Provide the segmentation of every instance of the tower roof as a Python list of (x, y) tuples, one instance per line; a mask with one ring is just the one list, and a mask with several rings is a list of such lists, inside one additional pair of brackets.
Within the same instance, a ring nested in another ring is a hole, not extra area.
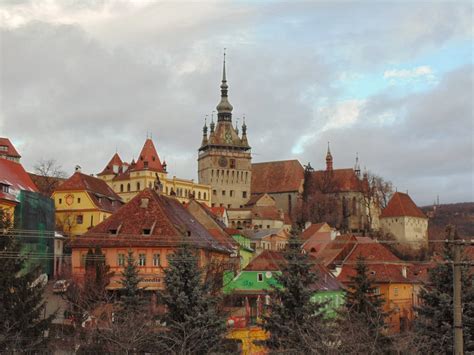
[(120, 172), (120, 171), (115, 172), (114, 170), (114, 166), (118, 166), (119, 171), (124, 163), (118, 154), (119, 153), (115, 153), (109, 162), (103, 170), (103, 171), (96, 175), (103, 175), (114, 174)]
[(232, 113), (233, 107), (228, 100), (228, 87), (226, 77), (226, 68), (225, 53), (224, 51), (223, 68), (223, 72), (221, 86), (220, 85), (221, 91), (221, 99), (219, 103), (216, 107), (218, 114), (218, 121), (231, 121), (232, 117)]
[(136, 171), (139, 170), (150, 170), (160, 172), (165, 172), (153, 142), (150, 138), (147, 138), (134, 166), (133, 166), (132, 170)]
[(6, 138), (0, 137), (0, 155), (4, 154), (8, 157), (17, 158), (21, 158), (21, 156), (17, 151), (14, 146), (8, 138)]
[(405, 216), (410, 217), (427, 218), (423, 212), (419, 209), (413, 201), (408, 194), (403, 193), (399, 192), (395, 192), (387, 205), (382, 212), (380, 216), (381, 218), (388, 217), (403, 217)]

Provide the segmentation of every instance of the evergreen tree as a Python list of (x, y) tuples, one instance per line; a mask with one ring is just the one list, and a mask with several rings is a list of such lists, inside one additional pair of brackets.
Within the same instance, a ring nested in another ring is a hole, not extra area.
[(138, 286), (142, 279), (139, 275), (139, 272), (137, 266), (136, 261), (131, 250), (128, 250), (127, 263), (122, 273), (122, 278), (120, 281), (123, 287), (121, 301), (122, 306), (124, 311), (129, 312), (139, 311), (143, 307), (145, 302), (143, 298), (141, 290)]
[[(436, 354), (453, 353), (453, 270), (452, 266), (453, 252), (451, 245), (445, 245), (443, 256), (444, 262), (440, 263), (435, 267), (429, 270), (429, 280), (428, 285), (421, 290), (420, 294), (421, 302), (421, 306), (417, 308), (418, 317), (415, 320), (415, 324), (414, 328), (419, 344), (423, 345), (422, 352)], [(474, 353), (474, 296), (473, 277), (469, 270), (467, 263), (462, 268), (462, 291), (463, 329), (464, 351), (467, 353)], [(448, 229), (448, 239), (452, 239), (452, 229)]]
[[(269, 314), (264, 316), (263, 329), (270, 333), (270, 338), (264, 342), (266, 346), (274, 350), (303, 354), (323, 351), (326, 325), (324, 310), (326, 304), (315, 302), (311, 300), (314, 293), (314, 285), (317, 281), (317, 275), (312, 271), (314, 264), (309, 255), (301, 253), (301, 240), (293, 231), (283, 258), (287, 261), (281, 268), (281, 274), (274, 276), (281, 287), (274, 286), (271, 294), (272, 302), (269, 307)], [(312, 342), (301, 342), (302, 338), (307, 339), (311, 338)]]
[(167, 328), (166, 336), (162, 343), (167, 352), (178, 353), (206, 354), (219, 349), (226, 330), (225, 320), (218, 307), (219, 297), (212, 295), (209, 289), (203, 282), (203, 275), (199, 267), (197, 258), (193, 251), (186, 244), (182, 244), (169, 258), (169, 265), (165, 272), (165, 282), (166, 288), (161, 297), (167, 308), (167, 312), (163, 319)]
[(21, 255), (21, 246), (18, 240), (8, 232), (10, 222), (4, 211), (0, 208), (0, 329), (0, 352), (29, 351), (42, 349), (45, 343), (44, 333), (49, 327), (55, 315), (44, 318), (45, 303), (43, 299), (44, 286), (39, 282), (34, 282), (39, 275), (38, 269), (26, 270), (25, 265), (26, 257)]
[[(368, 268), (364, 258), (359, 255), (356, 265), (356, 275), (351, 277), (351, 287), (347, 290), (346, 297), (346, 306), (342, 313), (343, 322), (346, 322), (345, 326), (349, 327), (353, 326), (357, 327), (355, 336), (363, 349), (363, 351), (372, 352), (380, 352), (387, 351), (387, 347), (390, 343), (389, 337), (386, 334), (386, 329), (385, 318), (390, 314), (383, 310), (384, 301), (381, 295), (376, 292), (376, 288), (368, 275)], [(354, 338), (348, 337), (344, 338), (344, 334), (342, 334), (342, 346), (347, 345), (349, 349), (354, 346), (353, 342)]]

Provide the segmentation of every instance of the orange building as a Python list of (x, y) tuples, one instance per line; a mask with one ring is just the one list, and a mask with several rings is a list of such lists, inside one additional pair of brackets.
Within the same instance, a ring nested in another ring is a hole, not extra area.
[(71, 242), (72, 250), (72, 269), (73, 277), (80, 280), (85, 276), (85, 258), (89, 248), (100, 247), (105, 257), (106, 263), (113, 273), (108, 289), (116, 289), (121, 288), (120, 280), (129, 249), (133, 252), (139, 268), (140, 276), (144, 279), (139, 286), (151, 290), (156, 290), (164, 288), (164, 270), (168, 265), (168, 256), (182, 243), (190, 243), (196, 250), (200, 267), (204, 268), (212, 262), (227, 262), (233, 251), (229, 245), (214, 237), (176, 198), (168, 197), (154, 190), (147, 188), (133, 198), (119, 210), (110, 217)]
[(358, 257), (361, 256), (365, 258), (369, 272), (369, 277), (371, 277), (376, 288), (376, 292), (381, 295), (384, 301), (384, 310), (390, 313), (385, 322), (389, 327), (389, 332), (394, 333), (400, 332), (409, 328), (414, 316), (414, 311), (413, 309), (416, 285), (420, 282), (412, 277), (410, 270), (414, 266), (401, 260), (381, 244), (367, 237), (358, 237), (351, 251), (343, 261), (341, 266), (335, 268), (338, 280), (349, 287), (351, 286), (351, 277), (356, 275), (356, 265)]

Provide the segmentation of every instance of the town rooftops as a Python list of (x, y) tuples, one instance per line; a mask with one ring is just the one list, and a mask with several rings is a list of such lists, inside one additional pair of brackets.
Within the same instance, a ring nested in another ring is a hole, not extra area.
[(17, 194), (21, 191), (39, 192), (36, 186), (30, 177), (21, 164), (14, 161), (9, 160), (0, 158), (0, 185), (3, 185), (7, 187), (0, 189), (0, 199), (4, 199), (16, 203), (18, 202), (17, 198)]
[(136, 163), (131, 169), (135, 171), (138, 170), (150, 170), (158, 172), (165, 172), (153, 142), (150, 138), (147, 138), (143, 147), (137, 159)]
[(299, 191), (302, 187), (304, 176), (304, 169), (298, 160), (287, 160), (283, 161), (277, 161), (257, 163), (252, 163), (251, 194), (273, 193), (292, 192)]
[(363, 191), (367, 184), (366, 179), (361, 179), (360, 180), (353, 168), (345, 168), (347, 169), (321, 170), (311, 172), (308, 176), (308, 187), (311, 192), (317, 191), (332, 192), (348, 192)]
[(103, 247), (175, 246), (187, 241), (196, 247), (208, 249), (228, 254), (232, 252), (230, 248), (219, 241), (176, 199), (164, 196), (151, 189), (147, 188), (139, 193), (130, 201), (107, 219), (91, 229), (81, 237), (72, 242), (74, 247), (89, 247), (94, 244)]
[(380, 216), (381, 218), (394, 217), (410, 217), (427, 218), (425, 214), (419, 209), (413, 201), (408, 194), (403, 193), (399, 192), (395, 192), (387, 205), (383, 210)]
[(306, 240), (313, 235), (321, 230), (325, 232), (330, 231), (331, 227), (325, 222), (320, 222), (322, 223), (318, 223), (312, 224), (302, 232), (301, 237), (302, 241)]
[(117, 174), (122, 172), (124, 163), (118, 154), (118, 153), (115, 153), (109, 162), (103, 170), (103, 171), (96, 175), (100, 175)]
[(75, 172), (71, 177), (59, 185), (55, 190), (55, 192), (77, 191), (86, 191), (97, 207), (105, 211), (112, 212), (118, 209), (123, 203), (120, 197), (108, 186), (106, 182), (98, 178), (79, 172)]
[(21, 158), (21, 156), (15, 148), (14, 146), (8, 138), (0, 137), (0, 157), (4, 156), (8, 158), (13, 158), (17, 159)]

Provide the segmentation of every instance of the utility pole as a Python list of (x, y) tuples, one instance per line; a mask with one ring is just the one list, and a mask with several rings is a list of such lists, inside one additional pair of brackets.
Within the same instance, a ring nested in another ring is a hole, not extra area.
[(453, 248), (454, 257), (453, 255), (453, 292), (454, 314), (454, 355), (464, 355), (463, 346), (463, 336), (462, 313), (462, 306), (461, 297), (462, 293), (461, 286), (461, 249), (463, 242), (457, 238), (457, 234), (455, 231), (454, 235)]

